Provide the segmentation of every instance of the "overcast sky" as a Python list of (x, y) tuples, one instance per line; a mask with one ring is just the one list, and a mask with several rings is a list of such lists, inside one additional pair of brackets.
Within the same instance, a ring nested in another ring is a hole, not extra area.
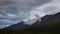
[[(10, 25), (15, 24), (23, 20), (23, 21), (27, 22), (24, 24), (29, 24), (29, 25), (34, 23), (37, 19), (42, 17), (46, 15), (56, 14), (54, 13), (60, 12), (60, 0), (0, 0), (0, 28), (3, 28)], [(34, 22), (33, 23), (33, 21), (34, 21)]]

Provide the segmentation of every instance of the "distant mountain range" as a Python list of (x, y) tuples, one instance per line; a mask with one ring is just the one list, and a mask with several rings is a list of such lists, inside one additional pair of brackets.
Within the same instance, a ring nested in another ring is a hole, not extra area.
[(60, 29), (60, 13), (56, 13), (58, 14), (51, 15), (47, 15), (41, 18), (41, 21), (37, 20), (34, 24), (31, 25), (23, 24), (24, 22), (23, 21), (17, 24), (15, 24), (5, 28), (6, 29), (17, 29), (30, 30), (49, 30), (47, 29), (51, 30), (51, 28), (54, 29)]

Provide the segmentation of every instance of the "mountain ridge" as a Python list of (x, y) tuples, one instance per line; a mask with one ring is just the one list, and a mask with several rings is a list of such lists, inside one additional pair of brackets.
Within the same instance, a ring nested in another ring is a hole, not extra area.
[[(47, 15), (41, 18), (41, 21), (38, 20), (33, 24), (32, 25), (23, 24), (24, 23), (23, 21), (17, 24), (14, 25), (11, 25), (12, 26), (6, 27), (5, 29), (30, 29), (31, 27), (32, 29), (38, 28), (39, 29), (40, 27), (43, 27), (44, 28), (44, 26), (43, 25), (45, 25), (45, 27), (49, 26), (50, 28), (51, 24), (53, 24), (52, 26), (54, 26), (55, 22), (60, 22), (60, 13), (54, 14), (54, 15)], [(54, 23), (54, 24), (53, 23)], [(50, 25), (49, 25), (50, 24)]]

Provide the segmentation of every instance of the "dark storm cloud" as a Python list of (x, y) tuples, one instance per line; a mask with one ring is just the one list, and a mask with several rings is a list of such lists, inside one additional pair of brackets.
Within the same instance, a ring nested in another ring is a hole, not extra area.
[[(42, 4), (46, 4), (44, 3), (48, 2), (52, 0), (8, 0), (4, 2), (6, 3), (2, 6), (1, 4), (0, 9), (0, 13), (5, 14), (8, 12), (12, 13), (16, 13), (18, 11), (22, 11), (27, 12), (25, 11), (29, 12), (27, 11), (31, 10), (31, 8), (38, 6)], [(12, 2), (17, 1), (16, 4)], [(8, 2), (9, 1), (11, 2)], [(17, 7), (18, 7), (18, 8), (17, 9)], [(17, 10), (17, 11), (16, 12), (16, 10)]]

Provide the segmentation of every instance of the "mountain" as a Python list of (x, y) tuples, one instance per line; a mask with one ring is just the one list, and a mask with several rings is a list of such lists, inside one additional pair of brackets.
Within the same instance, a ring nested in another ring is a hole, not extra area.
[(56, 13), (58, 14), (51, 15), (47, 15), (41, 18), (41, 21), (45, 22), (54, 21), (52, 20), (59, 21), (60, 21), (60, 13)]
[(27, 31), (47, 31), (54, 30), (55, 31), (60, 30), (60, 13), (56, 13), (58, 14), (51, 15), (47, 15), (41, 18), (41, 21), (38, 20), (33, 24), (29, 27), (26, 28)]
[(23, 29), (29, 26), (27, 24), (23, 24), (24, 22), (22, 20), (22, 22), (15, 24), (5, 28), (3, 29), (8, 29), (12, 30), (17, 29)]
[(17, 24), (15, 24), (5, 28), (6, 29), (22, 29), (28, 31), (42, 31), (55, 30), (60, 30), (60, 13), (56, 13), (58, 14), (51, 15), (47, 15), (41, 18), (41, 21), (37, 20), (34, 24), (31, 25), (23, 24), (25, 22), (21, 22)]
[(60, 20), (60, 13), (56, 13), (58, 14), (51, 15), (47, 15), (41, 18), (41, 21), (37, 20), (34, 24), (31, 25), (33, 26), (37, 26), (38, 27), (40, 25), (44, 24), (48, 24), (48, 22), (59, 22)]

